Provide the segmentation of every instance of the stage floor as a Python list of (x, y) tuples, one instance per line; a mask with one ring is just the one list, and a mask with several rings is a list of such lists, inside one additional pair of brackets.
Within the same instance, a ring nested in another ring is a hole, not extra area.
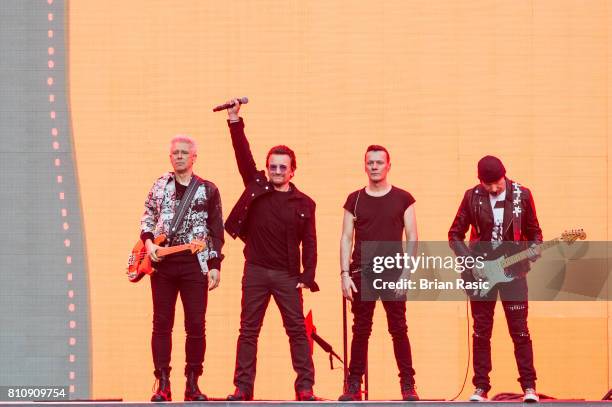
[[(13, 406), (19, 404), (25, 404), (33, 406), (73, 407), (82, 406), (92, 407), (117, 406), (125, 405), (131, 407), (150, 407), (153, 405), (170, 405), (175, 406), (179, 405), (192, 406), (198, 405), (207, 406), (233, 406), (248, 407), (252, 406), (261, 407), (271, 407), (296, 406), (298, 402), (301, 406), (309, 406), (313, 407), (320, 404), (329, 405), (335, 405), (347, 407), (365, 406), (370, 407), (381, 407), (399, 405), (425, 405), (428, 407), (442, 407), (450, 405), (457, 406), (472, 406), (476, 405), (483, 407), (498, 405), (502, 403), (506, 406), (523, 406), (527, 403), (517, 402), (505, 402), (507, 401), (474, 403), (463, 401), (452, 402), (450, 401), (424, 401), (414, 402), (392, 401), (372, 401), (350, 402), (325, 401), (311, 402), (279, 401), (261, 401), (239, 402), (216, 401), (200, 402), (184, 402), (180, 401), (165, 403), (137, 402), (121, 402), (101, 401), (89, 402), (71, 401), (69, 402), (0, 402), (0, 407), (5, 406)], [(600, 406), (609, 401), (573, 401), (551, 400), (544, 400), (540, 403), (553, 403), (557, 406), (577, 407), (592, 406)]]

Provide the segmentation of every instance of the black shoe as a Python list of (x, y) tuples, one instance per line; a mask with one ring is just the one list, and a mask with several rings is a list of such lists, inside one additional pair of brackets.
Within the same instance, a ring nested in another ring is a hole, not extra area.
[(340, 401), (362, 401), (361, 390), (361, 383), (357, 381), (348, 383), (344, 392), (338, 399)]
[(415, 389), (415, 388), (414, 384), (402, 384), (401, 387), (402, 400), (405, 401), (418, 401), (419, 397)]
[(226, 400), (229, 401), (250, 401), (254, 398), (252, 396), (241, 389), (237, 387), (236, 386), (234, 393), (230, 395), (227, 396)]
[(154, 371), (157, 381), (158, 379), (158, 385), (157, 389), (151, 399), (152, 402), (161, 402), (172, 401), (171, 395), (170, 378), (170, 369), (162, 369)]
[(315, 396), (312, 389), (308, 389), (310, 390), (302, 390), (296, 391), (296, 401), (321, 401), (322, 399)]
[(186, 378), (187, 376), (186, 384), (185, 388), (184, 401), (208, 401), (208, 397), (200, 391), (197, 381), (198, 381), (198, 376), (193, 372), (188, 372)]

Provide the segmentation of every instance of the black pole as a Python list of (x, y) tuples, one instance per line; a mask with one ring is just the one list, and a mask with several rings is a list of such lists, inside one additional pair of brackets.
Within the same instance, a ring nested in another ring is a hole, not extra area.
[(343, 296), (342, 300), (343, 322), (343, 356), (344, 378), (344, 386), (343, 392), (347, 392), (348, 368), (348, 342), (347, 319), (347, 299)]

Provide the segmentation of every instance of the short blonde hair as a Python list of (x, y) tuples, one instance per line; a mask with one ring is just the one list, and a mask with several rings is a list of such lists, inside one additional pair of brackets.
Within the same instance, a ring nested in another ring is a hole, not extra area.
[(191, 152), (195, 155), (197, 155), (197, 144), (196, 142), (192, 137), (188, 135), (179, 134), (174, 136), (171, 140), (170, 145), (170, 150), (172, 150), (172, 147), (175, 143), (182, 142), (189, 144), (191, 147)]

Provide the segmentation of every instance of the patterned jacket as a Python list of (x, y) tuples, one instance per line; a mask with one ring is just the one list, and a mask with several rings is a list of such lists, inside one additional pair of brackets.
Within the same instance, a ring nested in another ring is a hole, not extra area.
[[(224, 242), (224, 233), (220, 195), (218, 189), (212, 182), (200, 179), (201, 182), (191, 203), (175, 236), (173, 245), (184, 244), (188, 243), (195, 239), (206, 242), (206, 249), (196, 254), (203, 273), (207, 273), (209, 269), (220, 269), (220, 264), (223, 257), (221, 253)], [(141, 220), (141, 235), (145, 240), (147, 235), (156, 237), (161, 234), (169, 234), (173, 217), (179, 203), (176, 199), (174, 173), (168, 172), (156, 180), (151, 189), (145, 202), (145, 210)]]

